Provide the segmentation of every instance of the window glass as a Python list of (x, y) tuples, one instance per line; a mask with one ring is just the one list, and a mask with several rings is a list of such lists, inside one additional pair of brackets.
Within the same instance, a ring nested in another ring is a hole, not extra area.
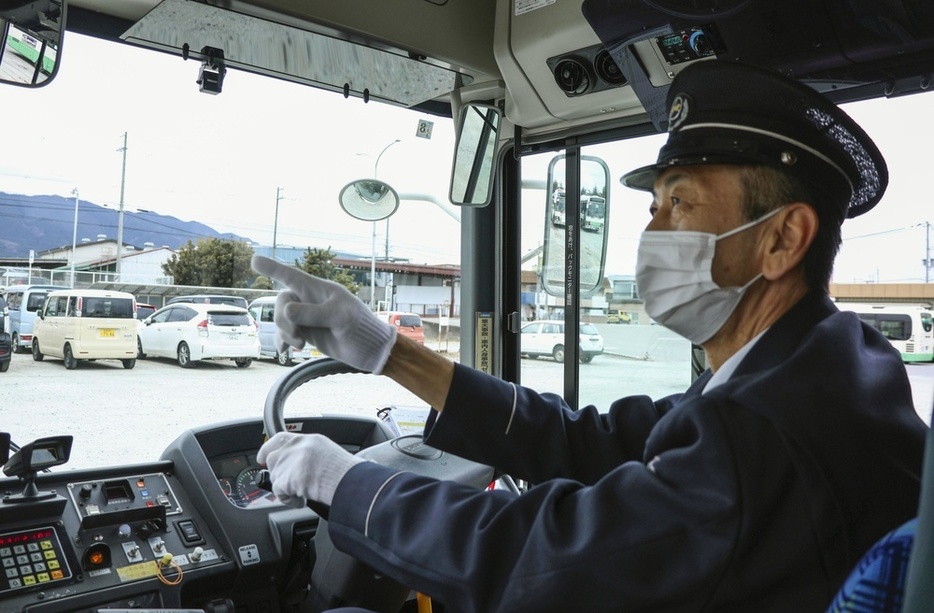
[(242, 313), (208, 312), (208, 321), (211, 325), (228, 327), (241, 326), (247, 326), (251, 324), (248, 314)]
[(187, 307), (179, 306), (172, 309), (166, 322), (178, 322), (189, 321), (198, 315), (197, 311)]
[(399, 325), (406, 327), (421, 327), (421, 320), (419, 316), (415, 315), (401, 315), (399, 318)]
[(132, 300), (127, 298), (99, 297), (86, 297), (84, 300), (84, 317), (113, 318), (133, 318), (134, 312)]
[(878, 318), (878, 326), (883, 335), (890, 340), (909, 340), (912, 330), (910, 315), (880, 315)]
[(48, 292), (32, 292), (28, 294), (26, 310), (30, 312), (36, 312), (41, 309), (45, 301)]

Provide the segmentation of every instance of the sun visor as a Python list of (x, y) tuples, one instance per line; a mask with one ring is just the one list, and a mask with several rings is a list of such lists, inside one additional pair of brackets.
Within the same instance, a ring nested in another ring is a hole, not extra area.
[[(272, 20), (276, 15), (267, 19), (240, 12), (257, 9), (237, 2), (227, 2), (228, 9), (188, 0), (164, 0), (120, 37), (127, 42), (211, 63), (213, 68), (233, 67), (359, 97), (409, 107), (449, 94), (458, 84), (458, 75), (452, 70), (390, 50), (363, 45), (340, 37), (310, 31), (311, 24), (286, 25)], [(219, 93), (219, 82), (215, 90), (208, 93)]]

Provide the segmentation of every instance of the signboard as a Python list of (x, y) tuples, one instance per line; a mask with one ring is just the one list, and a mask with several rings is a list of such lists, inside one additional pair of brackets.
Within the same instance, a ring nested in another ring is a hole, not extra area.
[(476, 326), (476, 345), (475, 368), (485, 373), (492, 374), (492, 338), (493, 314), (490, 312), (478, 312)]

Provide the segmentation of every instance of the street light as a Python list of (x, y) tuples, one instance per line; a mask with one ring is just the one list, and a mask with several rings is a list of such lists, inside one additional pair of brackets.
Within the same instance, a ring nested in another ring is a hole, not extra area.
[(277, 228), (278, 223), (279, 201), (284, 197), (280, 194), (283, 188), (277, 186), (277, 191), (275, 209), (273, 236), (272, 255), (272, 259), (275, 260), (276, 258)]
[[(375, 272), (376, 250), (376, 223), (374, 220), (372, 230), (372, 249), (371, 272), (371, 300), (376, 307), (375, 292)], [(374, 179), (378, 179), (378, 165), (383, 154), (391, 147), (402, 140), (396, 139), (383, 148), (377, 157), (374, 166)], [(386, 217), (386, 224), (385, 247), (385, 254), (384, 258), (388, 263), (389, 235), (389, 217)], [(391, 308), (391, 283), (386, 286)]]
[(71, 288), (74, 288), (75, 284), (75, 268), (76, 246), (78, 216), (79, 200), (79, 193), (77, 187), (76, 187), (71, 191), (75, 198), (74, 220), (73, 229), (73, 238), (71, 256), (71, 262), (70, 266), (71, 270)]

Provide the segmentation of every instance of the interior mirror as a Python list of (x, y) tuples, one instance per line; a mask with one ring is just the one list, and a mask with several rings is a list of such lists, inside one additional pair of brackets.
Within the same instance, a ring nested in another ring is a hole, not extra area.
[[(609, 170), (607, 164), (599, 157), (581, 156), (580, 173), (579, 216), (580, 238), (580, 296), (591, 296), (600, 290), (604, 273), (607, 248), (607, 227), (610, 209)], [(549, 295), (564, 296), (567, 278), (565, 256), (566, 232), (573, 228), (566, 212), (572, 194), (567, 193), (566, 160), (563, 154), (552, 159), (549, 165), (546, 187), (545, 220), (541, 277), (543, 288)]]
[(457, 139), (449, 198), (452, 203), (463, 206), (485, 206), (491, 203), (494, 174), (494, 161), (497, 153), (498, 135), (501, 122), (501, 113), (497, 108), (487, 105), (469, 104), (462, 107), (457, 126)]
[(28, 87), (40, 87), (50, 82), (57, 73), (59, 55), (65, 24), (65, 0), (2, 0), (0, 4), (0, 28), (3, 34), (3, 44), (0, 48), (0, 82)]
[(350, 183), (341, 189), (339, 197), (340, 205), (344, 211), (353, 217), (365, 221), (378, 221), (390, 217), (398, 209), (400, 201), (398, 194), (391, 186), (384, 182), (373, 179), (362, 179)]

